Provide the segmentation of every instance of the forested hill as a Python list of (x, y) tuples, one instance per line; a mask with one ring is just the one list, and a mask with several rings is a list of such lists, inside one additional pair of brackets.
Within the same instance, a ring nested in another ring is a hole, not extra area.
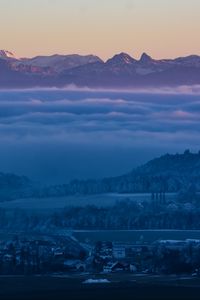
[(144, 165), (133, 170), (131, 174), (136, 174), (157, 175), (161, 175), (178, 176), (182, 175), (189, 176), (199, 176), (200, 174), (200, 152), (196, 154), (197, 153), (192, 153), (188, 150), (187, 150), (182, 154), (177, 154), (173, 155), (167, 154), (158, 158), (154, 159), (150, 161)]
[(74, 194), (93, 194), (114, 192), (125, 193), (129, 193), (162, 192), (177, 192), (181, 190), (185, 190), (192, 187), (199, 191), (200, 191), (200, 152), (195, 154), (188, 150), (181, 154), (177, 154), (173, 155), (167, 154), (151, 161), (133, 170), (129, 173), (118, 177), (107, 178), (100, 180), (88, 180), (84, 181), (74, 180), (70, 184), (62, 186), (61, 190), (65, 188), (65, 193)]
[(20, 197), (24, 197), (31, 196), (33, 192), (33, 182), (31, 182), (31, 180), (24, 176), (19, 176), (14, 174), (4, 173), (0, 172), (0, 201), (12, 200)]
[(182, 154), (177, 154), (173, 155), (167, 154), (158, 158), (154, 159), (124, 175), (116, 177), (106, 178), (99, 180), (74, 180), (68, 184), (60, 185), (44, 186), (32, 182), (26, 177), (0, 173), (0, 201), (10, 200), (22, 197), (39, 197), (77, 195), (87, 195), (109, 193), (144, 193), (167, 192), (177, 192), (191, 190), (200, 192), (200, 152), (195, 154), (187, 150)]

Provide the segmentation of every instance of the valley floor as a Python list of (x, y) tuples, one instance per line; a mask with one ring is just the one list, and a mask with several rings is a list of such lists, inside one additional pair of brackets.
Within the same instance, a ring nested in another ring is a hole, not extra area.
[[(166, 277), (137, 275), (119, 275), (115, 274), (112, 278), (108, 277), (111, 283), (95, 284), (82, 284), (89, 275), (79, 276), (62, 276), (57, 275), (49, 277), (0, 277), (0, 299), (9, 300), (25, 300), (29, 299), (31, 300), (38, 299), (47, 300), (60, 299), (58, 300), (66, 299), (73, 300), (77, 299), (90, 300), (107, 299), (140, 300), (144, 299), (161, 300), (175, 299), (180, 300), (194, 300), (199, 299), (200, 289), (200, 279), (185, 277), (179, 278), (175, 276)], [(100, 278), (100, 275), (97, 277), (93, 274), (92, 278)]]

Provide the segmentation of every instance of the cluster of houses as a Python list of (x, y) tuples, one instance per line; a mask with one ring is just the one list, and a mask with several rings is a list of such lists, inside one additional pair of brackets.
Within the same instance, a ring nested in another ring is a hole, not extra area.
[(159, 241), (147, 244), (141, 242), (137, 243), (98, 242), (94, 246), (90, 245), (82, 244), (72, 237), (57, 237), (38, 239), (22, 239), (16, 238), (9, 241), (0, 241), (0, 274), (49, 274), (55, 272), (76, 272), (80, 273), (85, 272), (94, 273), (98, 272), (103, 273), (121, 272), (155, 274), (176, 274), (187, 273), (199, 275), (200, 265), (200, 240), (187, 240), (181, 241), (167, 240)]
[(42, 274), (54, 272), (64, 272), (70, 270), (84, 271), (85, 267), (84, 260), (87, 255), (87, 251), (76, 241), (70, 237), (53, 237), (55, 238), (33, 239), (21, 239), (17, 238), (7, 241), (0, 241), (0, 274)]
[(102, 242), (97, 242), (95, 249), (95, 257), (94, 262), (97, 268), (105, 273), (108, 273), (118, 271), (139, 272), (147, 270), (153, 257), (153, 245), (138, 245), (130, 243)]
[(123, 243), (99, 242), (97, 243), (95, 249), (95, 256), (94, 263), (96, 268), (101, 272), (108, 273), (119, 271), (124, 271), (137, 273), (156, 274), (182, 274), (180, 273), (198, 275), (200, 270), (200, 240), (160, 240), (149, 244)]

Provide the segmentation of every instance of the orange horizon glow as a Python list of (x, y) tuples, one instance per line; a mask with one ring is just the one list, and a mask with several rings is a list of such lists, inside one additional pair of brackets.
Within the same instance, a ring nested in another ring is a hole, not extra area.
[(116, 53), (125, 52), (138, 59), (144, 51), (156, 59), (168, 58), (172, 58), (194, 54), (200, 55), (200, 45), (198, 37), (200, 30), (200, 20), (199, 16), (200, 6), (200, 0), (122, 0), (118, 1), (114, 0), (17, 0), (0, 0), (1, 8), (0, 12), (1, 24), (0, 28), (1, 44), (0, 48), (9, 50), (15, 53), (17, 57), (31, 57), (39, 55), (66, 54), (92, 54), (97, 55), (105, 60), (111, 57)]

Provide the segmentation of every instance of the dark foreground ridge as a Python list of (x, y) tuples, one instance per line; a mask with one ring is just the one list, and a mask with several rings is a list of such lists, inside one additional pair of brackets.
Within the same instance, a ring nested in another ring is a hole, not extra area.
[(145, 300), (149, 299), (154, 300), (195, 300), (199, 299), (200, 289), (199, 287), (187, 287), (175, 285), (170, 285), (166, 284), (162, 285), (139, 284), (127, 282), (111, 284), (103, 284), (86, 285), (82, 284), (80, 280), (62, 278), (40, 277), (20, 277), (16, 278), (0, 278), (0, 298), (6, 300), (41, 300), (58, 300), (56, 299), (62, 300), (66, 299), (73, 300), (94, 300), (111, 299), (122, 300)]

